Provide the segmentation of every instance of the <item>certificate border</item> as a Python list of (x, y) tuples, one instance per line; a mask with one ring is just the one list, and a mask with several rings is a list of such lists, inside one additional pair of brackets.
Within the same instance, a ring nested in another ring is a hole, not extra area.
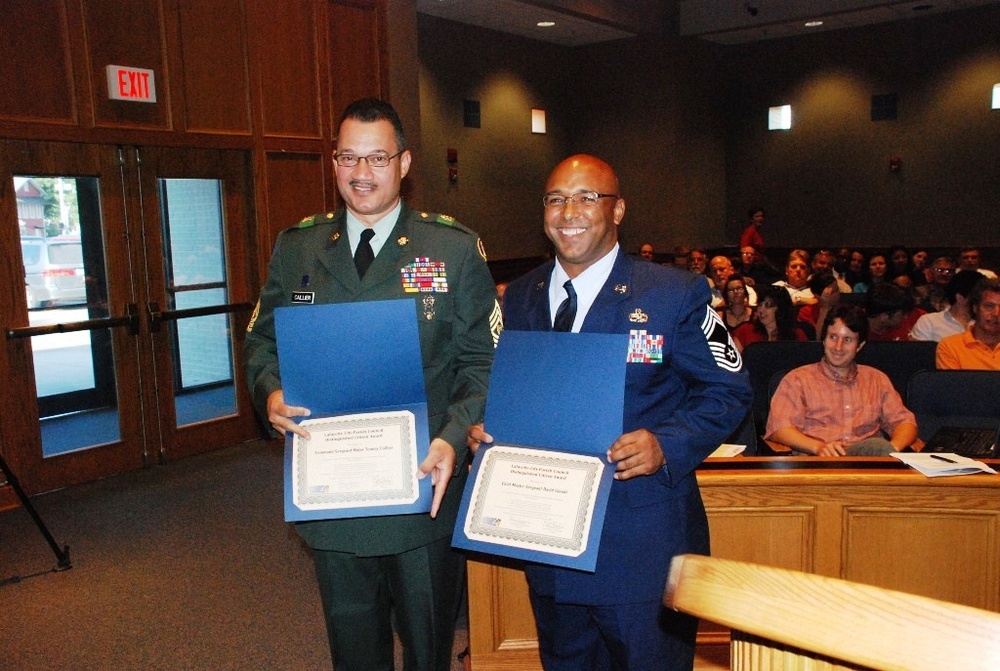
[[(570, 556), (578, 556), (586, 550), (588, 538), (586, 533), (591, 521), (587, 504), (594, 497), (600, 474), (603, 469), (601, 463), (592, 463), (597, 458), (591, 455), (579, 455), (591, 459), (590, 464), (582, 464), (577, 460), (561, 457), (557, 453), (550, 456), (525, 454), (520, 456), (498, 452), (503, 448), (524, 449), (506, 445), (494, 447), (484, 459), (486, 466), (482, 468), (474, 485), (473, 495), (475, 499), (465, 526), (465, 532), (500, 540), (506, 540), (567, 551)], [(485, 505), (484, 489), (492, 479), (499, 461), (517, 461), (523, 463), (585, 471), (585, 483), (582, 492), (581, 509), (578, 509), (577, 521), (570, 540), (498, 527), (483, 521), (483, 509)]]
[[(483, 444), (476, 453), (471, 472), (466, 484), (452, 538), (452, 547), (493, 555), (587, 571), (595, 572), (607, 505), (611, 490), (615, 468), (605, 467), (597, 484), (597, 491), (589, 539), (586, 550), (577, 557), (568, 556), (542, 550), (534, 550), (470, 538), (465, 532), (465, 523), (470, 513), (472, 493), (486, 457), (493, 444)], [(555, 458), (570, 451), (505, 442), (504, 446), (525, 448), (545, 452), (551, 452)], [(581, 452), (576, 454), (588, 455), (593, 453)]]
[[(293, 500), (292, 434), (288, 433), (285, 438), (284, 463), (284, 518), (286, 522), (298, 522), (422, 513), (430, 512), (433, 495), (431, 478), (418, 479), (419, 496), (413, 504), (397, 504), (325, 509), (304, 509), (296, 506)], [(421, 462), (427, 456), (430, 444), (426, 403), (415, 403), (373, 408), (360, 408), (356, 411), (313, 415), (312, 419), (381, 412), (408, 411), (413, 412), (416, 428), (417, 462)]]
[[(368, 417), (355, 419), (350, 416), (322, 418), (310, 422), (310, 427), (316, 427), (316, 430), (334, 425), (342, 429), (363, 428), (374, 426), (396, 428), (400, 433), (400, 445), (403, 450), (402, 474), (403, 488), (394, 490), (368, 490), (360, 492), (342, 493), (309, 493), (306, 464), (307, 458), (306, 449), (310, 441), (298, 438), (299, 448), (295, 464), (296, 470), (296, 491), (300, 494), (294, 499), (299, 507), (325, 505), (342, 508), (344, 503), (354, 503), (360, 505), (377, 505), (381, 502), (394, 501), (399, 503), (384, 503), (392, 506), (401, 503), (412, 503), (418, 496), (413, 475), (417, 467), (413, 462), (416, 422), (412, 412), (406, 411), (382, 411), (373, 413), (365, 413)], [(370, 415), (397, 415), (397, 417), (380, 420)]]

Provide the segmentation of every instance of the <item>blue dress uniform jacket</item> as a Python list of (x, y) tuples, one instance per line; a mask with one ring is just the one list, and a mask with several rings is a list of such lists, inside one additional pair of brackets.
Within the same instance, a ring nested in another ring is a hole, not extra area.
[[(693, 470), (732, 432), (744, 415), (752, 394), (739, 356), (719, 318), (709, 305), (709, 290), (703, 278), (681, 271), (635, 260), (620, 251), (610, 275), (584, 320), (581, 332), (622, 333), (645, 331), (648, 336), (662, 337), (662, 362), (653, 349), (647, 363), (627, 363), (623, 432), (645, 428), (656, 435), (666, 457), (666, 466), (655, 474), (613, 483), (604, 525), (595, 573), (531, 564), (526, 569), (531, 588), (560, 602), (590, 605), (608, 605), (661, 600), (671, 557), (682, 552), (709, 553), (708, 523)], [(505, 296), (505, 328), (512, 330), (551, 330), (548, 288), (554, 261), (509, 284)], [(567, 411), (585, 412), (584, 407)]]
[[(297, 530), (311, 547), (370, 556), (400, 553), (451, 535), (467, 471), (465, 439), (468, 426), (482, 420), (489, 373), (500, 323), (495, 285), (489, 273), (478, 236), (449, 217), (417, 212), (404, 205), (394, 229), (365, 275), (359, 280), (348, 240), (345, 210), (313, 216), (279, 235), (269, 266), (269, 274), (248, 329), (245, 348), (248, 383), (259, 413), (265, 418), (268, 394), (281, 388), (273, 316), (275, 307), (291, 305), (293, 292), (312, 292), (315, 304), (412, 298), (417, 317), (428, 407), (430, 437), (443, 437), (458, 453), (457, 466), (436, 520), (425, 514), (299, 523)], [(401, 271), (420, 257), (444, 264), (448, 289), (431, 292), (406, 292)], [(392, 334), (380, 334), (386, 338), (385, 356), (392, 357)]]

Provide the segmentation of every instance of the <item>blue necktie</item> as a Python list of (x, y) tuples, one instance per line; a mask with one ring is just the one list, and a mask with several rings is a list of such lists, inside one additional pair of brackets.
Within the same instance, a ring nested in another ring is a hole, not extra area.
[(571, 331), (575, 320), (577, 308), (577, 296), (572, 284), (571, 280), (567, 280), (563, 286), (569, 296), (559, 305), (554, 319), (553, 330), (565, 332)]

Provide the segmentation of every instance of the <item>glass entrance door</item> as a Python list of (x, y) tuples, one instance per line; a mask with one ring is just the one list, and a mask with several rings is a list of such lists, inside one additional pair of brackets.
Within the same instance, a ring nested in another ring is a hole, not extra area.
[(9, 251), (3, 279), (25, 289), (0, 310), (6, 333), (4, 366), (21, 414), (2, 449), (30, 490), (40, 491), (250, 439), (257, 433), (242, 381), (238, 342), (251, 308), (249, 174), (247, 155), (235, 151), (127, 148), (4, 141), (3, 145), (2, 236)]

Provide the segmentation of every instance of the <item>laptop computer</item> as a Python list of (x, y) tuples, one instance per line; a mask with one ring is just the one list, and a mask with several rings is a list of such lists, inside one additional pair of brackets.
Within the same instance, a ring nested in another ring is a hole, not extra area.
[(1000, 441), (1000, 425), (996, 429), (988, 428), (967, 428), (946, 426), (938, 429), (924, 447), (923, 452), (949, 452), (976, 459), (989, 458), (1000, 458), (1000, 449), (998, 445)]

